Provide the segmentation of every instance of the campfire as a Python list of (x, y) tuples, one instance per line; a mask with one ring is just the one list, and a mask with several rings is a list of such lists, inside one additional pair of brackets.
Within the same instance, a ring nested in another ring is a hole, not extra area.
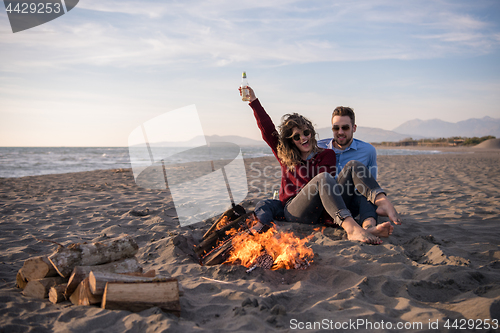
[(274, 225), (259, 232), (251, 231), (251, 229), (258, 221), (253, 213), (243, 213), (244, 209), (235, 213), (236, 206), (222, 215), (204, 236), (204, 240), (195, 248), (202, 265), (229, 264), (238, 264), (248, 268), (247, 274), (258, 267), (274, 270), (281, 269), (307, 269), (314, 256), (313, 250), (305, 245), (312, 236), (304, 238), (297, 237), (291, 232), (278, 231)]

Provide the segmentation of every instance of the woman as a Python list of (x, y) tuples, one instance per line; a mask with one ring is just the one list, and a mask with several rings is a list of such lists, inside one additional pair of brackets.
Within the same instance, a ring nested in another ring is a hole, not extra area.
[(282, 175), (279, 198), (284, 208), (284, 218), (289, 222), (312, 223), (322, 222), (328, 224), (334, 223), (340, 226), (346, 231), (348, 239), (373, 244), (383, 243), (378, 236), (389, 235), (392, 231), (392, 227), (389, 222), (365, 230), (354, 220), (350, 212), (346, 207), (345, 200), (351, 200), (356, 189), (378, 207), (377, 212), (390, 216), (393, 221), (398, 224), (397, 213), (383, 191), (364, 165), (356, 161), (349, 162), (339, 175), (338, 181), (334, 178), (335, 174), (336, 157), (335, 152), (331, 150), (318, 148), (312, 123), (297, 113), (284, 115), (278, 132), (270, 118), (256, 97), (254, 92), (249, 86), (250, 103), (262, 134), (263, 138), (270, 147), (281, 165)]

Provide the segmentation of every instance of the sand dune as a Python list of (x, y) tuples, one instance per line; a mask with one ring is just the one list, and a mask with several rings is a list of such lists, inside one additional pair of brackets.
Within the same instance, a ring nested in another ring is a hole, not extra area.
[(485, 141), (475, 146), (474, 147), (474, 148), (487, 149), (500, 149), (500, 139), (490, 139)]
[[(300, 236), (314, 235), (309, 244), (316, 254), (310, 269), (270, 271), (259, 268), (248, 274), (243, 266), (199, 266), (192, 249), (211, 224), (211, 220), (180, 228), (169, 190), (148, 190), (136, 187), (130, 170), (113, 170), (7, 179), (0, 179), (0, 332), (268, 332), (295, 331), (310, 324), (313, 332), (328, 328), (333, 331), (426, 332), (448, 332), (444, 324), (462, 324), (472, 318), (478, 331), (485, 332), (483, 322), (500, 319), (500, 255), (498, 226), (500, 222), (500, 154), (475, 152), (412, 156), (379, 156), (379, 181), (392, 198), (404, 221), (382, 245), (374, 246), (345, 240), (345, 232), (339, 229), (279, 222), (280, 229), (293, 231)], [(45, 239), (63, 243), (104, 240), (124, 234), (132, 235), (140, 246), (139, 259), (145, 268), (178, 278), (184, 290), (181, 300), (182, 313), (180, 319), (155, 308), (138, 313), (104, 310), (97, 307), (72, 306), (68, 301), (56, 305), (22, 296), (14, 286), (16, 273), (26, 258), (53, 252), (55, 244), (36, 240)], [(274, 188), (279, 185), (279, 169), (274, 158), (246, 159), (249, 193), (242, 205), (250, 211), (259, 199), (271, 196)], [(150, 214), (139, 217), (132, 212), (147, 209)], [(346, 328), (345, 324), (357, 323), (356, 329)]]

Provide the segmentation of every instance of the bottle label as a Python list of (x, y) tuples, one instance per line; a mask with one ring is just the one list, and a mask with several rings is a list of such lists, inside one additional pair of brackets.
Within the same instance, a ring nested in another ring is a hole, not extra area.
[(278, 190), (274, 190), (273, 196), (273, 200), (279, 200), (279, 192)]

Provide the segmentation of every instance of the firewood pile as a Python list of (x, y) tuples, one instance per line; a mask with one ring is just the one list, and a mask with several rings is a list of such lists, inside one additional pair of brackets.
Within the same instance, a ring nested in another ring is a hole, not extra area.
[(103, 309), (122, 310), (137, 312), (153, 307), (158, 307), (164, 311), (180, 316), (179, 287), (177, 279), (160, 276), (156, 276), (155, 270), (144, 272), (135, 256), (139, 248), (135, 241), (129, 236), (109, 240), (105, 242), (87, 243), (74, 243), (67, 246), (60, 246), (52, 255), (30, 258), (25, 261), (22, 268), (17, 272), (16, 283), (17, 287), (23, 289), (22, 293), (26, 296), (41, 299), (47, 298), (54, 304), (68, 300), (77, 305), (100, 305)]

